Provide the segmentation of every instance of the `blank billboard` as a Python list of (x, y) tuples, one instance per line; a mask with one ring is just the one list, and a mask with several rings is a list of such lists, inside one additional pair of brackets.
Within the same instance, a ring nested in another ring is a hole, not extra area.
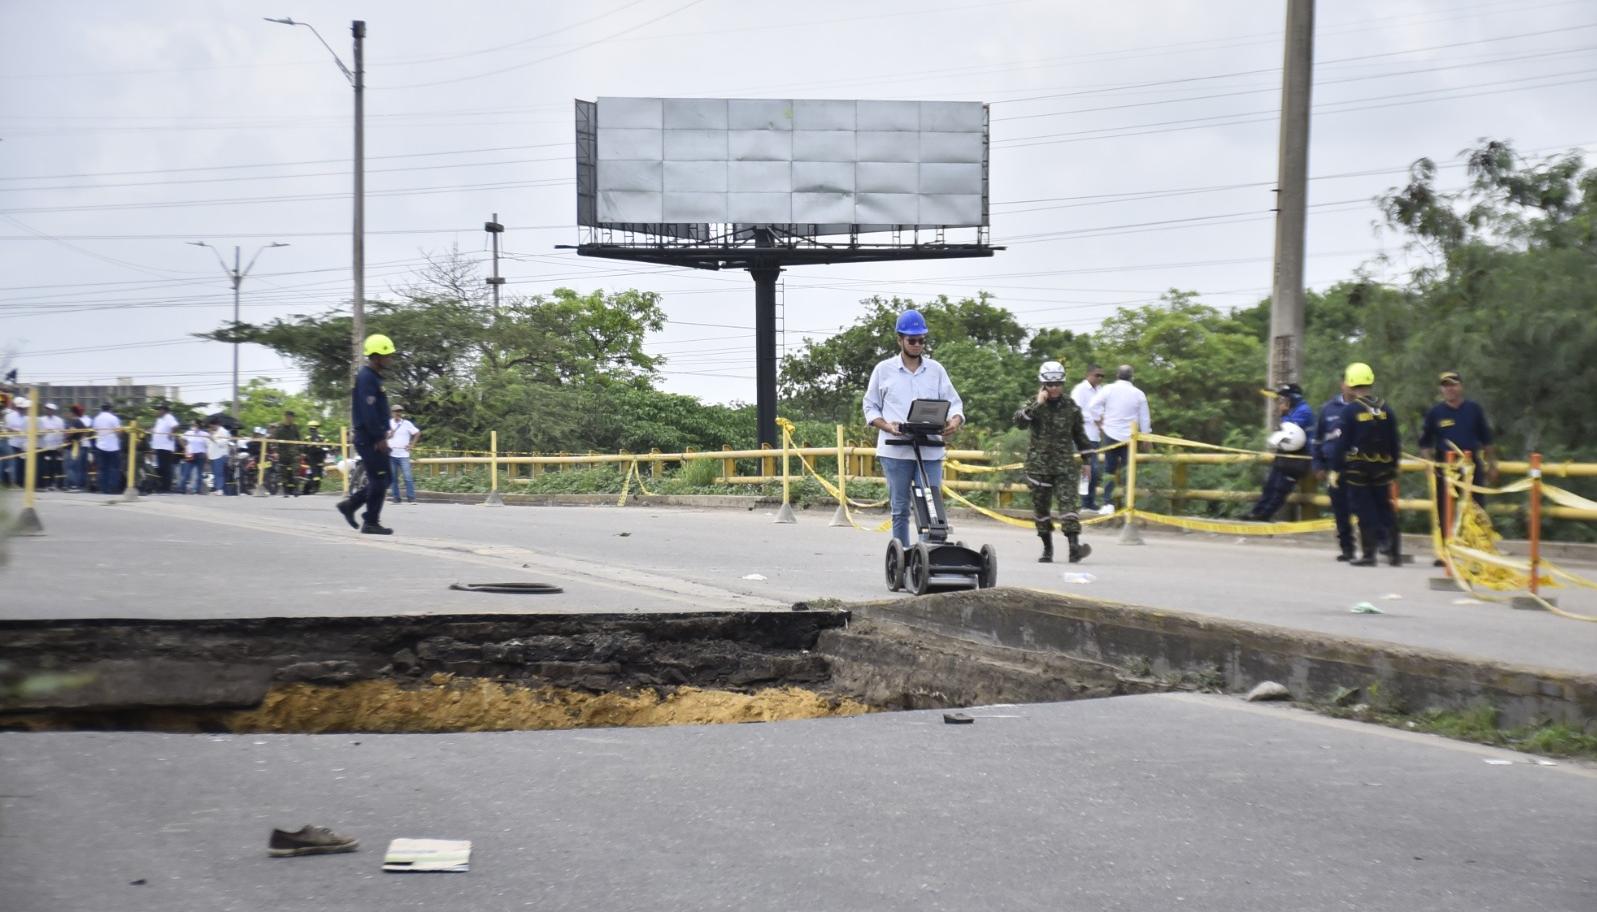
[(597, 103), (577, 102), (579, 224), (647, 230), (656, 225), (664, 235), (698, 235), (711, 224), (791, 226), (794, 230), (834, 233), (902, 228), (975, 227), (987, 225), (987, 108), (977, 102), (620, 98), (601, 97)]

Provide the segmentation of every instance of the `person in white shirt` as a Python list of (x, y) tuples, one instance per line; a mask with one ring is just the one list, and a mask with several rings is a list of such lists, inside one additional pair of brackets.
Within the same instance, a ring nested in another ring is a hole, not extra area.
[(120, 428), (122, 423), (112, 410), (111, 403), (104, 403), (91, 424), (95, 434), (94, 457), (98, 492), (106, 494), (121, 493), (125, 488), (122, 472)]
[[(1100, 443), (1102, 434), (1097, 425), (1090, 419), (1086, 417), (1093, 398), (1103, 383), (1104, 371), (1097, 363), (1090, 363), (1083, 380), (1072, 389), (1070, 394), (1072, 399), (1079, 407), (1084, 417), (1085, 429), (1089, 439), (1096, 446)], [(1087, 466), (1090, 470), (1090, 476), (1086, 494), (1081, 503), (1082, 510), (1094, 511), (1098, 509), (1096, 497), (1101, 475), (1102, 462), (1097, 452), (1093, 451), (1087, 459)]]
[[(24, 453), (26, 448), (26, 434), (27, 413), (30, 403), (27, 398), (18, 396), (12, 399), (4, 415), (4, 425), (7, 433), (3, 441), (5, 445), (0, 451), (0, 456), (9, 456)], [(25, 456), (18, 455), (0, 462), (0, 484), (20, 486), (25, 482)]]
[(405, 484), (406, 496), (410, 504), (415, 504), (415, 488), (411, 465), (411, 450), (422, 433), (406, 416), (403, 406), (394, 405), (391, 410), (390, 426), (388, 436), (393, 479), (391, 489), (393, 503), (401, 503), (401, 475)]
[(150, 446), (157, 458), (157, 493), (171, 493), (174, 470), (176, 443), (175, 435), (180, 426), (178, 419), (171, 414), (169, 406), (164, 403), (158, 405), (158, 412), (153, 426)]
[(58, 406), (54, 403), (45, 403), (44, 408), (45, 414), (39, 419), (40, 429), (40, 472), (38, 483), (40, 490), (60, 490), (64, 488), (62, 449), (65, 439), (65, 421), (58, 413)]
[(1140, 433), (1151, 433), (1151, 423), (1147, 396), (1133, 384), (1133, 368), (1129, 365), (1121, 365), (1117, 370), (1117, 381), (1103, 387), (1094, 395), (1089, 406), (1087, 417), (1089, 425), (1096, 425), (1100, 438), (1100, 453), (1107, 449), (1103, 473), (1106, 477), (1102, 498), (1102, 511), (1113, 511), (1112, 497), (1116, 474), (1127, 460), (1133, 427)]
[(217, 495), (236, 494), (236, 486), (229, 491), (227, 484), (227, 464), (231, 449), (231, 434), (218, 418), (212, 418), (209, 423), (210, 430), (207, 443), (207, 457), (210, 463), (211, 475), (211, 493)]
[(201, 419), (197, 417), (192, 420), (191, 427), (182, 434), (184, 458), (180, 465), (178, 488), (180, 494), (190, 494), (191, 480), (193, 493), (202, 495), (207, 456), (209, 435)]

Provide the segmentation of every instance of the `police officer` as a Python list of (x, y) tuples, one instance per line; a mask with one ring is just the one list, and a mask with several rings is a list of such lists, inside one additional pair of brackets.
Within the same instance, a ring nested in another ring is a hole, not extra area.
[[(388, 434), (389, 404), (383, 386), (383, 374), (397, 351), (392, 340), (384, 334), (374, 334), (367, 337), (362, 348), (369, 361), (359, 371), (352, 393), (352, 425), (353, 441), (366, 472), (365, 486), (337, 504), (337, 509), (351, 526), (366, 534), (392, 535), (392, 529), (379, 524), (379, 519), (391, 478)], [(356, 523), (355, 512), (364, 507), (362, 523)]]
[(1345, 382), (1354, 398), (1343, 415), (1343, 424), (1333, 449), (1333, 458), (1345, 464), (1337, 483), (1347, 485), (1350, 507), (1359, 519), (1360, 558), (1349, 563), (1354, 566), (1375, 566), (1378, 543), (1388, 542), (1390, 562), (1395, 566), (1399, 563), (1394, 512), (1388, 490), (1397, 477), (1400, 455), (1400, 441), (1396, 420), (1388, 404), (1373, 392), (1375, 377), (1372, 369), (1365, 363), (1352, 363), (1345, 371)]
[[(1343, 428), (1345, 412), (1354, 399), (1346, 383), (1341, 381), (1339, 393), (1322, 405), (1314, 432), (1313, 453), (1313, 468), (1318, 479), (1323, 482), (1334, 475), (1339, 476), (1346, 466), (1335, 455), (1333, 446)], [(1349, 562), (1355, 559), (1351, 517), (1346, 485), (1331, 483), (1327, 489), (1335, 521), (1339, 552), (1336, 561)]]
[[(1440, 373), (1439, 381), (1441, 400), (1426, 413), (1419, 445), (1422, 456), (1441, 463), (1454, 448), (1469, 454), (1474, 466), (1472, 480), (1477, 484), (1496, 485), (1499, 473), (1492, 432), (1484, 411), (1478, 403), (1465, 399), (1461, 375), (1457, 370)], [(1437, 502), (1437, 517), (1443, 517), (1444, 484), (1438, 467)], [(1474, 495), (1476, 502), (1484, 506), (1484, 495), (1477, 491)], [(1442, 528), (1444, 538), (1451, 533), (1450, 529)]]
[(1274, 390), (1279, 418), (1279, 428), (1270, 438), (1272, 447), (1277, 454), (1258, 501), (1247, 518), (1257, 521), (1268, 521), (1277, 513), (1301, 478), (1311, 470), (1310, 460), (1304, 458), (1312, 445), (1313, 411), (1305, 400), (1301, 389), (1297, 383), (1282, 383)]
[(1027, 401), (1014, 415), (1015, 426), (1030, 430), (1025, 470), (1027, 483), (1031, 491), (1036, 527), (1044, 546), (1038, 562), (1051, 563), (1053, 558), (1051, 499), (1058, 503), (1058, 523), (1069, 544), (1069, 562), (1078, 562), (1090, 554), (1090, 545), (1080, 543), (1079, 490), (1082, 457), (1093, 453), (1094, 446), (1086, 433), (1081, 408), (1064, 392), (1065, 370), (1059, 361), (1047, 361), (1038, 370), (1039, 389), (1035, 397)]
[(280, 487), (284, 497), (297, 496), (298, 492), (296, 485), (299, 457), (299, 445), (292, 442), (302, 439), (296, 416), (292, 410), (284, 411), (283, 421), (273, 430), (272, 437), (278, 441), (277, 446), (276, 466), (278, 471)]

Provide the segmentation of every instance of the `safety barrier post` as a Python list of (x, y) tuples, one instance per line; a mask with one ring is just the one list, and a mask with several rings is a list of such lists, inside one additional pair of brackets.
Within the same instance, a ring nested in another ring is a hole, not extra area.
[[(761, 469), (760, 473), (764, 478), (769, 478), (775, 474), (775, 470), (774, 457), (768, 456), (763, 456), (760, 461)], [(760, 446), (761, 450), (768, 451), (772, 449), (769, 443), (762, 442)]]
[[(1171, 513), (1181, 516), (1184, 512), (1186, 503), (1185, 493), (1189, 486), (1188, 467), (1187, 462), (1176, 462), (1172, 467), (1172, 483), (1173, 493), (1171, 499)], [(1083, 471), (1090, 473), (1090, 465), (1083, 465)], [(1176, 454), (1178, 459), (1180, 454)]]
[(840, 423), (836, 427), (836, 451), (837, 483), (839, 502), (829, 526), (850, 526), (847, 508), (847, 493), (846, 489), (847, 467), (844, 427)]
[(12, 530), (16, 535), (41, 536), (45, 532), (36, 512), (37, 456), (38, 390), (31, 387), (28, 392), (29, 405), (26, 438), (24, 476), (23, 507)]
[[(722, 477), (728, 479), (732, 478), (736, 473), (736, 464), (734, 459), (726, 458), (722, 458)], [(722, 451), (730, 451), (733, 449), (730, 444), (723, 444)]]
[(268, 496), (265, 483), (269, 439), (264, 437), (259, 439), (259, 450), (257, 460), (257, 482), (252, 496), (259, 498), (264, 498)]
[(658, 479), (662, 476), (663, 470), (662, 460), (660, 458), (661, 452), (658, 447), (652, 447), (650, 451), (651, 461), (650, 475), (652, 479)]
[(796, 518), (793, 512), (790, 501), (789, 450), (790, 442), (790, 433), (787, 427), (783, 427), (781, 438), (781, 458), (782, 502), (773, 521), (775, 523), (789, 524), (796, 523)]
[(1124, 519), (1118, 542), (1123, 545), (1141, 545), (1145, 544), (1135, 524), (1136, 480), (1139, 428), (1134, 420), (1131, 424), (1131, 432), (1125, 444), (1127, 448)]
[(340, 426), (340, 448), (341, 464), (345, 470), (340, 472), (343, 496), (347, 499), (349, 495), (350, 485), (348, 466), (349, 466), (349, 449), (348, 426)]
[(1541, 597), (1539, 593), (1541, 521), (1542, 497), (1542, 461), (1540, 452), (1533, 452), (1530, 457), (1530, 467), (1527, 474), (1530, 481), (1528, 542), (1529, 548), (1529, 585), (1530, 597), (1515, 597), (1510, 600), (1511, 607), (1522, 609), (1543, 610), (1549, 605), (1557, 606), (1555, 597)]
[(497, 430), (490, 430), (490, 490), (484, 503), (485, 506), (497, 507), (505, 505), (498, 484), (498, 461)]
[[(1442, 475), (1441, 494), (1442, 523), (1441, 528), (1442, 548), (1446, 550), (1453, 531), (1455, 510), (1453, 496), (1452, 482), (1455, 475), (1456, 452), (1448, 451), (1445, 455), (1445, 464)], [(1452, 576), (1450, 563), (1444, 560), (1444, 575)]]
[(136, 423), (129, 423), (128, 430), (128, 445), (126, 449), (127, 459), (125, 478), (125, 487), (122, 497), (123, 502), (135, 502), (140, 498), (136, 482), (138, 455), (137, 441), (139, 430)]

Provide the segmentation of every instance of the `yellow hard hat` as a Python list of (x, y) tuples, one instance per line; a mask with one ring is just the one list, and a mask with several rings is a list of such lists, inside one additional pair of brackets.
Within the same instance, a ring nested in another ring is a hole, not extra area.
[(372, 355), (389, 355), (394, 354), (396, 350), (393, 342), (388, 336), (381, 334), (372, 334), (367, 337), (364, 343), (364, 354), (368, 357)]
[(1351, 363), (1346, 369), (1344, 379), (1348, 386), (1353, 387), (1372, 386), (1375, 382), (1375, 376), (1371, 367), (1367, 364), (1360, 362)]

